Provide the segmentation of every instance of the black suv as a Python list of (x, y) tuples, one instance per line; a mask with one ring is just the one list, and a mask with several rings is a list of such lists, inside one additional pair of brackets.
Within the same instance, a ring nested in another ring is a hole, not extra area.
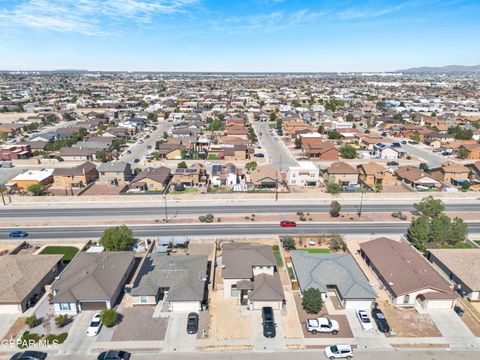
[(267, 338), (274, 338), (276, 335), (276, 326), (272, 307), (264, 307), (262, 308), (263, 330), (263, 335)]
[(193, 334), (197, 333), (198, 329), (199, 319), (199, 315), (196, 313), (193, 312), (188, 314), (187, 323), (187, 333), (189, 334)]
[(378, 328), (380, 332), (385, 333), (389, 333), (390, 329), (389, 325), (384, 315), (380, 309), (378, 308), (374, 308), (371, 313), (372, 317), (376, 323)]

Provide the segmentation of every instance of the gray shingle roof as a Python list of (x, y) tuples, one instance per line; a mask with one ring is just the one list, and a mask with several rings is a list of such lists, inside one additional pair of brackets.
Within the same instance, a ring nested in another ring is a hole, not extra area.
[(97, 168), (99, 172), (124, 172), (129, 164), (125, 162), (119, 161), (115, 162), (105, 163), (100, 164)]
[(224, 267), (222, 270), (222, 274), (223, 278), (232, 279), (251, 279), (253, 275), (253, 266), (276, 266), (275, 258), (271, 246), (258, 246), (238, 244), (225, 244), (222, 249), (222, 264)]
[(168, 293), (168, 297), (170, 301), (202, 301), (204, 296), (205, 283), (204, 278), (206, 275), (207, 269), (208, 257), (201, 255), (177, 255), (171, 256), (160, 254), (150, 254), (145, 260), (136, 281), (131, 293), (134, 296), (156, 296), (160, 287), (169, 288)]
[(250, 300), (255, 301), (280, 301), (285, 299), (281, 282), (278, 272), (273, 275), (261, 274), (255, 276), (253, 284), (253, 291), (250, 292), (248, 296)]
[(52, 284), (52, 289), (57, 290), (57, 294), (53, 298), (52, 302), (70, 302), (94, 300), (116, 300), (112, 298), (121, 283), (133, 260), (134, 256), (133, 252), (118, 252), (86, 253), (82, 252), (73, 260), (61, 274), (59, 279)]
[(303, 291), (309, 288), (316, 288), (323, 292), (327, 292), (327, 286), (336, 286), (342, 299), (376, 299), (376, 294), (369, 284), (367, 279), (350, 254), (327, 254), (309, 253), (306, 251), (292, 251), (291, 255), (293, 264), (300, 288)]

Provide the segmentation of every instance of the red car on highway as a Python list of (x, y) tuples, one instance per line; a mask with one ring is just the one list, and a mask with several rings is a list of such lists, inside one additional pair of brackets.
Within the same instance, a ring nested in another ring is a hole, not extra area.
[(297, 226), (296, 222), (292, 221), (281, 221), (280, 224), (281, 227), (295, 227)]

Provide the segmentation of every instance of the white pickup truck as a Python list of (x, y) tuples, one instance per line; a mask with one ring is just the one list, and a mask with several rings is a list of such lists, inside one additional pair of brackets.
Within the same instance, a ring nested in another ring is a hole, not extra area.
[(307, 331), (313, 334), (322, 333), (331, 333), (334, 335), (338, 334), (339, 330), (340, 330), (339, 325), (337, 321), (326, 318), (310, 318), (312, 319), (307, 319), (306, 323), (306, 327)]

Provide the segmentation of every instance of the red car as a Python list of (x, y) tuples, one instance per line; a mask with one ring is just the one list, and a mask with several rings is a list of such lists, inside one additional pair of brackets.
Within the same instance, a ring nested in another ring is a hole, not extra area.
[(281, 227), (296, 227), (296, 222), (292, 221), (281, 221), (280, 224)]

